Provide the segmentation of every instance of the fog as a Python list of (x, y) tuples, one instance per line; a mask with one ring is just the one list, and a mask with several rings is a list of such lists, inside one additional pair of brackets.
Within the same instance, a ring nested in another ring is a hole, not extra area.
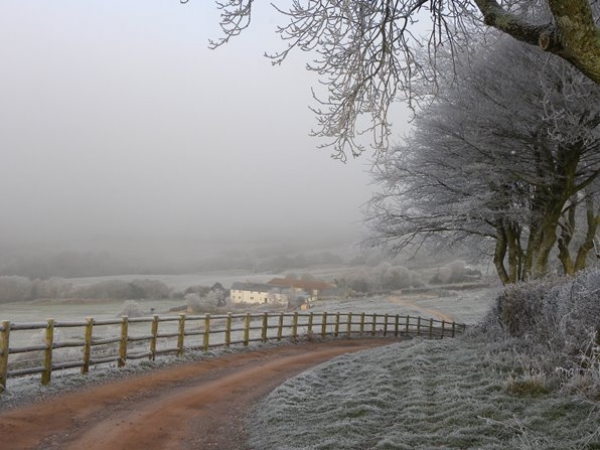
[[(343, 164), (330, 158), (329, 151), (315, 149), (322, 141), (308, 136), (316, 121), (308, 106), (313, 104), (310, 87), (318, 84), (314, 75), (303, 70), (307, 55), (294, 55), (282, 66), (274, 68), (262, 54), (283, 46), (273, 31), (278, 17), (262, 1), (248, 33), (215, 52), (207, 49), (208, 38), (219, 37), (218, 13), (212, 1), (194, 0), (183, 6), (178, 1), (140, 0), (53, 0), (7, 0), (0, 6), (0, 83), (3, 92), (0, 107), (0, 243), (6, 248), (87, 250), (144, 248), (158, 253), (167, 247), (197, 251), (187, 243), (231, 243), (336, 239), (356, 241), (362, 231), (360, 208), (370, 197), (369, 155)], [(405, 117), (400, 110), (395, 130), (400, 135)]]

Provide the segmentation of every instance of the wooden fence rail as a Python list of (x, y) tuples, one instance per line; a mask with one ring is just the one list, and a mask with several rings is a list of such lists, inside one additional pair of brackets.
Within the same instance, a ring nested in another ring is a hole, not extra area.
[[(58, 321), (51, 318), (44, 322), (18, 323), (3, 321), (0, 325), (0, 393), (6, 389), (7, 379), (26, 375), (41, 374), (41, 384), (49, 384), (54, 371), (79, 368), (82, 374), (87, 374), (91, 366), (110, 364), (123, 368), (127, 361), (145, 358), (153, 361), (157, 355), (174, 354), (180, 356), (189, 351), (199, 350), (206, 351), (215, 347), (228, 347), (232, 345), (248, 346), (250, 342), (288, 339), (297, 340), (301, 335), (309, 338), (318, 337), (387, 336), (391, 337), (418, 336), (433, 338), (453, 337), (465, 332), (465, 325), (428, 318), (372, 313), (315, 313), (311, 312), (271, 313), (220, 314), (161, 316), (96, 320), (91, 317), (81, 321)], [(30, 340), (37, 337), (39, 342), (28, 345), (11, 345), (11, 338), (28, 331)]]

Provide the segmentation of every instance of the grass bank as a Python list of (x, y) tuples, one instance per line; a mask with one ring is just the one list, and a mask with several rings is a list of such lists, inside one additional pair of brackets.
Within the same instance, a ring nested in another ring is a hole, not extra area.
[(567, 390), (560, 381), (561, 375), (545, 376), (535, 358), (527, 358), (519, 349), (521, 341), (508, 339), (494, 343), (467, 337), (455, 340), (434, 341), (414, 340), (378, 349), (340, 357), (299, 375), (277, 388), (258, 407), (250, 423), (252, 448), (286, 450), (315, 449), (480, 449), (484, 450), (501, 449), (600, 449), (600, 404), (578, 394), (576, 389)]

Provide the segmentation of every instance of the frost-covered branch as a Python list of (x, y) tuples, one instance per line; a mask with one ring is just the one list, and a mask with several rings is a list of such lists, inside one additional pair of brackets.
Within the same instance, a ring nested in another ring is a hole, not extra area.
[[(598, 25), (600, 2), (593, 0), (300, 0), (282, 1), (283, 6), (272, 5), (288, 22), (276, 29), (286, 45), (283, 49), (267, 55), (274, 64), (280, 64), (295, 48), (316, 56), (306, 69), (318, 73), (325, 93), (318, 90), (313, 93), (316, 103), (312, 108), (318, 120), (312, 135), (326, 139), (323, 147), (331, 148), (334, 157), (345, 161), (347, 154), (357, 156), (365, 150), (360, 135), (372, 134), (371, 145), (377, 150), (387, 149), (390, 133), (389, 106), (400, 97), (411, 102), (420, 96), (419, 88), (423, 79), (435, 80), (439, 73), (438, 49), (448, 48), (453, 57), (464, 52), (464, 40), (470, 38), (474, 29), (480, 29), (484, 23), (519, 40), (555, 54), (571, 63), (590, 79), (600, 85), (600, 31)], [(210, 42), (210, 48), (217, 48), (243, 32), (251, 24), (254, 0), (229, 0), (215, 2), (221, 13), (222, 38)], [(425, 47), (426, 52), (415, 52)]]

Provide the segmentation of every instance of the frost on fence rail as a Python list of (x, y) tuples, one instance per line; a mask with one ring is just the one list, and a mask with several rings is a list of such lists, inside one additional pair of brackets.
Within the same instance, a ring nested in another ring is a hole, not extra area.
[(197, 315), (159, 316), (97, 320), (90, 317), (82, 321), (57, 321), (50, 319), (44, 322), (24, 323), (0, 322), (0, 392), (5, 391), (7, 378), (36, 374), (41, 374), (41, 384), (49, 384), (54, 370), (79, 369), (82, 374), (87, 374), (91, 366), (115, 364), (119, 367), (125, 366), (127, 361), (145, 358), (154, 361), (157, 355), (174, 354), (180, 356), (189, 351), (201, 350), (205, 352), (214, 347), (247, 346), (252, 342), (263, 342), (286, 339), (296, 340), (303, 336), (314, 338), (367, 336), (400, 337), (413, 336), (433, 338), (453, 337), (464, 332), (466, 325), (429, 318), (370, 313), (316, 313), (310, 312), (266, 313), (228, 313), (224, 315)]

